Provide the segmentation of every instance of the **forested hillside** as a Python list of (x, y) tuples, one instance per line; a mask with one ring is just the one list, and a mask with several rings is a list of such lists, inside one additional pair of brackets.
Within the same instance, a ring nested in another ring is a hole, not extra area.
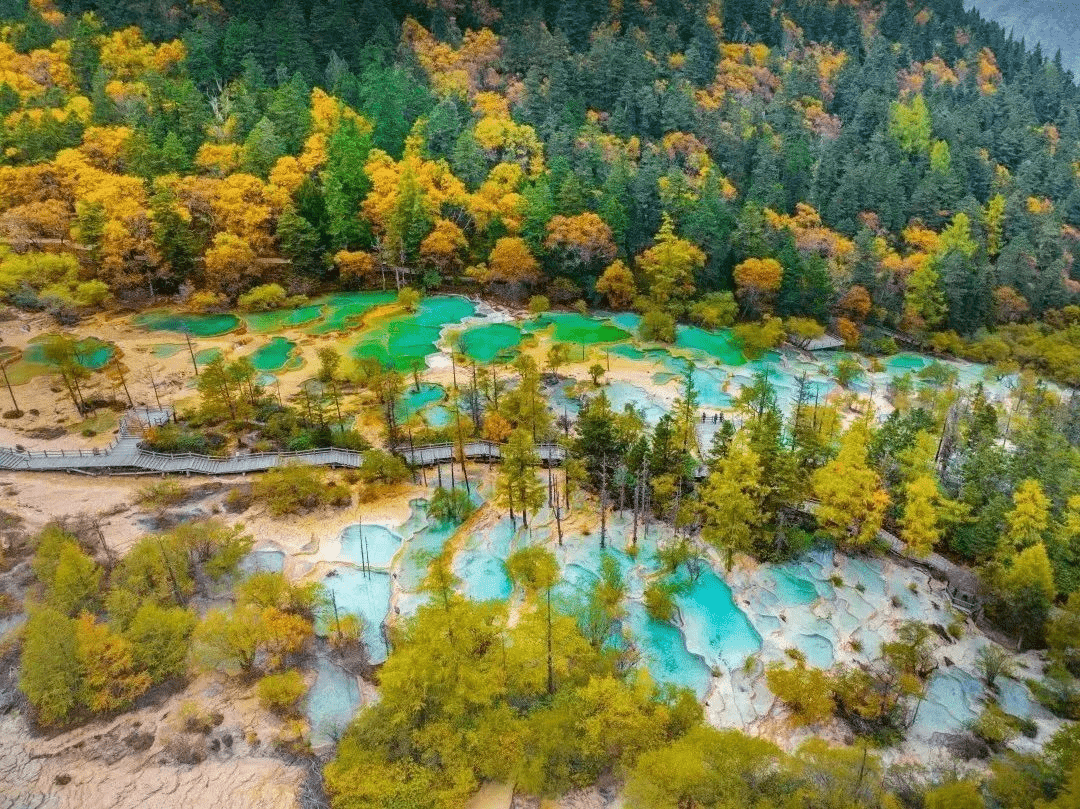
[(887, 351), (898, 336), (988, 362), (1031, 364), (1062, 381), (1080, 381), (1080, 270), (1073, 257), (1080, 239), (1080, 128), (1077, 87), (1059, 65), (1031, 53), (954, 0), (825, 3), (788, 0), (621, 2), (198, 2), (179, 4), (2, 0), (0, 111), (4, 116), (0, 228), (17, 251), (49, 239), (75, 239), (80, 264), (9, 257), (0, 268), (0, 289), (19, 306), (70, 309), (182, 292), (197, 306), (219, 305), (260, 284), (276, 281), (299, 293), (323, 284), (362, 285), (391, 270), (431, 286), (456, 278), (515, 296), (542, 287), (556, 305), (577, 301), (644, 310), (647, 336), (664, 338), (679, 317), (722, 326), (736, 317), (761, 321), (764, 343), (827, 326), (853, 346)]
[(1073, 0), (1058, 0), (1049, 4), (1038, 0), (965, 0), (965, 6), (975, 9), (985, 18), (998, 23), (1015, 37), (1024, 39), (1029, 49), (1039, 47), (1046, 55), (1054, 55), (1060, 49), (1063, 64), (1075, 74), (1080, 70), (1080, 50), (1077, 46), (1077, 36), (1080, 31), (1080, 4)]

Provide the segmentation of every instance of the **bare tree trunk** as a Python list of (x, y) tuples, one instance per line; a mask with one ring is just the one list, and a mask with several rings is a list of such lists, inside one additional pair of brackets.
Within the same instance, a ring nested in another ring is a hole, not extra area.
[(160, 400), (158, 389), (152, 367), (148, 367), (147, 372), (152, 385), (153, 390), (158, 409), (161, 410), (162, 406)]
[(12, 402), (15, 413), (21, 415), (22, 412), (18, 405), (13, 393), (13, 389), (8, 377), (6, 370), (6, 366), (0, 363), (0, 372), (2, 372), (5, 384)]
[(641, 481), (640, 477), (635, 482), (634, 489), (632, 527), (632, 543), (636, 548), (638, 537), (638, 527), (641, 491)]
[(195, 352), (194, 352), (189, 332), (184, 332), (189, 353), (193, 364), (194, 372), (197, 378), (199, 375), (199, 370), (196, 358)]
[(134, 408), (134, 404), (126, 382), (126, 378), (123, 372), (122, 367), (117, 359), (114, 357), (113, 361), (115, 369), (117, 373), (129, 404), (129, 407)]
[(457, 411), (455, 419), (457, 427), (457, 432), (460, 455), (460, 462), (466, 489), (466, 491), (471, 493), (470, 484), (466, 467), (465, 450), (460, 421), (460, 413)]
[(600, 523), (601, 527), (600, 540), (600, 546), (602, 550), (606, 548), (606, 520), (607, 498), (607, 473), (606, 456), (602, 462), (601, 475), (600, 512)]
[(559, 493), (557, 487), (557, 483), (554, 484), (554, 504), (553, 509), (557, 525), (558, 543), (560, 547), (563, 545), (563, 533), (561, 523), (561, 508), (559, 500)]

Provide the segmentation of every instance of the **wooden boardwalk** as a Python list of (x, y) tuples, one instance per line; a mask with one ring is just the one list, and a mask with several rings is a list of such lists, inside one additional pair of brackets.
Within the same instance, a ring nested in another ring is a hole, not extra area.
[[(295, 452), (252, 453), (218, 457), (191, 453), (177, 454), (156, 453), (140, 447), (146, 430), (168, 422), (173, 414), (165, 410), (130, 413), (122, 419), (117, 439), (108, 447), (98, 450), (51, 450), (34, 452), (0, 447), (0, 470), (46, 472), (64, 472), (91, 475), (190, 474), (214, 476), (259, 472), (290, 463), (357, 469), (364, 461), (364, 452), (338, 448), (326, 448)], [(431, 466), (454, 462), (456, 458), (454, 443), (412, 447), (398, 447), (396, 453), (412, 466)], [(467, 460), (490, 462), (502, 460), (500, 445), (487, 441), (471, 441), (464, 444), (464, 453)], [(545, 444), (536, 448), (544, 465), (561, 464), (567, 455), (562, 446)]]

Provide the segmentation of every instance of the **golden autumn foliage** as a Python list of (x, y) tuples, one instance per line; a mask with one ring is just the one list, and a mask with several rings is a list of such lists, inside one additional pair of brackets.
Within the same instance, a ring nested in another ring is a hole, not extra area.
[(483, 283), (513, 283), (530, 284), (538, 282), (541, 277), (539, 265), (523, 238), (516, 237), (505, 237), (497, 240), (488, 258), (486, 269), (481, 276)]
[(1006, 286), (1001, 286), (993, 289), (994, 311), (994, 317), (997, 323), (1013, 323), (1023, 320), (1029, 313), (1030, 307), (1026, 299), (1012, 287)]
[(771, 258), (749, 258), (737, 265), (734, 270), (734, 277), (736, 285), (736, 294), (748, 310), (769, 310), (771, 298), (780, 288), (783, 276), (783, 269), (779, 262)]
[(450, 203), (466, 206), (468, 194), (464, 184), (455, 176), (446, 162), (425, 160), (416, 154), (407, 154), (398, 162), (381, 150), (373, 149), (364, 168), (371, 182), (371, 190), (362, 203), (362, 212), (380, 234), (387, 235), (392, 231), (392, 219), (401, 196), (414, 188), (423, 214), (434, 221), (443, 204)]
[(485, 152), (489, 160), (501, 162), (518, 164), (532, 176), (538, 176), (544, 169), (542, 144), (534, 129), (530, 126), (515, 122), (507, 113), (485, 115), (474, 127), (474, 136), (478, 144)]
[(52, 87), (58, 87), (71, 91), (76, 90), (76, 82), (67, 60), (67, 41), (59, 41), (50, 48), (33, 50), (28, 53), (18, 53), (8, 42), (0, 40), (0, 83), (6, 84), (17, 92), (23, 100), (39, 97)]
[(499, 163), (492, 168), (487, 177), (475, 193), (468, 195), (465, 205), (480, 230), (486, 231), (497, 222), (501, 223), (511, 235), (520, 232), (524, 199), (518, 191), (524, 179), (524, 170), (516, 163)]
[(872, 308), (872, 302), (869, 292), (862, 285), (853, 285), (843, 296), (837, 304), (837, 309), (856, 322), (861, 322), (866, 319)]
[(475, 93), (485, 85), (487, 75), (495, 66), (501, 55), (501, 44), (498, 37), (488, 29), (466, 31), (460, 46), (456, 49), (448, 44), (440, 42), (417, 21), (409, 17), (402, 26), (403, 40), (412, 50), (437, 91), (442, 94), (465, 95)]
[(156, 45), (145, 41), (142, 32), (138, 27), (132, 26), (103, 37), (101, 44), (101, 63), (115, 79), (122, 80), (133, 79), (150, 71), (167, 73), (181, 63), (186, 55), (186, 49), (182, 41), (176, 40)]
[(458, 225), (447, 219), (439, 219), (432, 230), (423, 240), (420, 244), (420, 255), (429, 264), (444, 272), (461, 267), (461, 255), (468, 245), (464, 232)]
[(341, 250), (334, 255), (334, 265), (338, 270), (342, 281), (348, 283), (361, 284), (374, 277), (376, 270), (376, 262), (374, 256), (366, 252)]
[(844, 342), (846, 348), (853, 349), (857, 347), (860, 340), (861, 334), (857, 324), (851, 320), (845, 317), (838, 317), (834, 324), (834, 328), (837, 334)]
[(617, 260), (606, 268), (596, 283), (596, 292), (604, 297), (613, 309), (625, 309), (631, 305), (637, 293), (634, 276), (629, 268), (621, 260)]
[(242, 237), (223, 231), (215, 236), (211, 247), (207, 250), (205, 260), (205, 284), (208, 289), (218, 291), (234, 297), (258, 280), (257, 256), (250, 243)]
[(859, 420), (845, 434), (837, 457), (815, 472), (812, 477), (813, 494), (818, 503), (815, 513), (819, 526), (830, 536), (840, 543), (855, 547), (864, 547), (874, 539), (882, 524), (890, 499), (877, 473), (867, 462), (867, 430)]
[(850, 239), (825, 226), (818, 211), (811, 205), (801, 202), (796, 204), (795, 213), (791, 215), (781, 214), (769, 209), (765, 209), (765, 219), (767, 224), (776, 230), (789, 230), (795, 238), (796, 246), (801, 252), (821, 255), (827, 259), (831, 277), (838, 284), (844, 283), (850, 273), (850, 263), (855, 251), (855, 245)]
[(207, 142), (200, 146), (194, 158), (195, 166), (202, 170), (218, 177), (222, 177), (235, 171), (239, 168), (243, 157), (242, 147), (235, 143), (217, 143)]
[(587, 265), (597, 261), (608, 263), (614, 258), (616, 250), (611, 229), (599, 216), (590, 211), (572, 216), (555, 215), (546, 225), (547, 235), (544, 244), (548, 249), (563, 251), (581, 264)]

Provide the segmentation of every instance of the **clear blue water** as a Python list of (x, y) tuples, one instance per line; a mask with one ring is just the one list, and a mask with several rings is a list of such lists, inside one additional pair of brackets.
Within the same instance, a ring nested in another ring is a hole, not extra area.
[(1023, 683), (1009, 678), (998, 678), (997, 683), (1000, 693), (1000, 700), (1001, 706), (1006, 712), (1022, 718), (1030, 718), (1035, 710), (1035, 705), (1027, 688)]
[(720, 371), (698, 368), (692, 372), (691, 377), (698, 395), (700, 406), (707, 408), (721, 409), (730, 407), (733, 400), (725, 388), (728, 384), (727, 375)]
[(427, 424), (430, 428), (437, 429), (443, 428), (451, 424), (452, 413), (447, 407), (440, 405), (431, 405), (423, 410), (422, 414)]
[(733, 602), (730, 587), (711, 570), (705, 570), (687, 592), (676, 597), (688, 650), (703, 657), (708, 664), (733, 669), (742, 665), (747, 657), (761, 649), (761, 639), (745, 615)]
[(982, 684), (972, 676), (954, 666), (944, 670), (938, 669), (930, 677), (925, 698), (919, 708), (912, 732), (923, 738), (928, 738), (938, 732), (957, 732), (977, 717), (982, 707), (981, 700), (984, 690)]
[(799, 634), (793, 640), (794, 646), (803, 653), (809, 665), (820, 669), (828, 669), (834, 664), (834, 652), (832, 642), (821, 634)]
[(326, 576), (322, 583), (333, 593), (339, 614), (349, 613), (361, 616), (364, 623), (364, 638), (371, 662), (376, 664), (386, 661), (387, 649), (382, 632), (382, 625), (387, 616), (391, 595), (391, 577), (387, 573), (372, 571), (367, 573), (350, 567), (335, 567), (335, 574)]
[(809, 579), (798, 575), (787, 565), (772, 568), (771, 573), (775, 583), (774, 591), (781, 603), (797, 605), (804, 605), (815, 601), (819, 596), (818, 586)]
[(335, 742), (354, 716), (361, 703), (361, 695), (356, 678), (320, 655), (316, 664), (316, 679), (306, 697), (305, 710), (311, 729), (311, 743), (316, 747)]
[(703, 699), (708, 691), (711, 678), (710, 668), (702, 657), (689, 652), (678, 629), (669, 624), (656, 621), (649, 617), (643, 605), (632, 601), (628, 606), (625, 626), (632, 641), (636, 644), (651, 675), (656, 681), (686, 687), (695, 693), (699, 699)]
[[(431, 559), (442, 551), (447, 541), (455, 533), (457, 526), (450, 524), (443, 525), (426, 525), (407, 539), (398, 571), (399, 586), (406, 591), (417, 592), (427, 574)], [(449, 486), (449, 480), (445, 480), (446, 485)]]
[(632, 405), (640, 412), (649, 424), (655, 424), (668, 411), (661, 400), (653, 394), (641, 387), (628, 382), (616, 381), (606, 385), (603, 389), (614, 412), (621, 412), (627, 404)]
[(422, 382), (418, 391), (415, 385), (409, 385), (402, 395), (395, 409), (395, 416), (400, 421), (405, 421), (415, 414), (424, 409), (427, 405), (443, 400), (446, 394), (445, 389), (440, 385)]
[(503, 558), (487, 553), (460, 554), (455, 564), (454, 572), (461, 580), (460, 590), (469, 598), (476, 601), (499, 600), (507, 600), (512, 592), (512, 585), (507, 573)]
[[(369, 566), (388, 569), (393, 557), (402, 546), (402, 538), (395, 533), (380, 525), (361, 524), (347, 527), (342, 534), (342, 559), (361, 566), (365, 555)], [(361, 549), (361, 538), (366, 548), (363, 556)]]
[(610, 321), (620, 328), (632, 334), (636, 334), (638, 330), (641, 320), (641, 315), (631, 312), (623, 312), (614, 314), (609, 317)]

